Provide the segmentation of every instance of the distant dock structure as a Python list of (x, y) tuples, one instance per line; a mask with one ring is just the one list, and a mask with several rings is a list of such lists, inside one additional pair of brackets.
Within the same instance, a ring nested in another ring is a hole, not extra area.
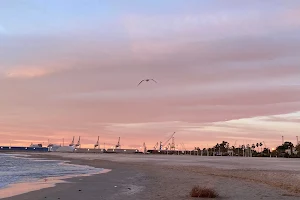
[(0, 146), (0, 152), (48, 152), (48, 147), (42, 147), (42, 144), (32, 144), (28, 147), (16, 146)]

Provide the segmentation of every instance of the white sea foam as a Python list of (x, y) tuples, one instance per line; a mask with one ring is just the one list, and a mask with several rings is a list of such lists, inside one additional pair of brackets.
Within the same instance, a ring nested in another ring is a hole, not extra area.
[[(47, 187), (52, 187), (59, 182), (64, 182), (60, 179), (64, 179), (79, 176), (86, 176), (94, 174), (104, 173), (108, 172), (107, 170), (100, 168), (89, 167), (91, 166), (69, 164), (65, 161), (49, 160), (37, 159), (31, 158), (21, 155), (0, 154), (0, 161), (1, 165), (0, 170), (0, 199), (11, 195), (7, 194), (13, 194), (6, 191), (12, 186), (20, 186), (26, 182), (28, 191), (39, 189)], [(17, 194), (27, 192), (22, 190), (22, 187), (18, 187), (19, 189), (14, 188), (14, 191), (17, 191)], [(35, 185), (37, 182), (40, 186)]]

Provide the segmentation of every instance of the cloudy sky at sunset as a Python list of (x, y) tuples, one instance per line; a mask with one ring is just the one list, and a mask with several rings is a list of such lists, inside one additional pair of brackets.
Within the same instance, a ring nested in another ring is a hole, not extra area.
[[(0, 144), (26, 145), (43, 142), (62, 143), (62, 137), (68, 144), (74, 136), (82, 136), (82, 147), (92, 147), (99, 135), (101, 144), (114, 145), (120, 135), (122, 147), (138, 148), (145, 142), (150, 150), (159, 140), (163, 141), (176, 130), (175, 143), (184, 143), (186, 147), (207, 147), (225, 140), (232, 144), (254, 143), (264, 141), (268, 147), (274, 147), (280, 144), (282, 135), (289, 141), (296, 142), (296, 136), (300, 134), (300, 0), (280, 1), (245, 1), (155, 0), (148, 1), (60, 0), (43, 1), (39, 0), (0, 0), (0, 7)], [(154, 78), (159, 83), (148, 82), (136, 87), (140, 80), (145, 78)]]

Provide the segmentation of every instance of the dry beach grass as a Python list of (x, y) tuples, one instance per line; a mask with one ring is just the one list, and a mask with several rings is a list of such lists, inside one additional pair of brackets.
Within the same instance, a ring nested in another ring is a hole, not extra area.
[(217, 192), (213, 189), (199, 186), (194, 186), (191, 191), (190, 194), (191, 197), (204, 198), (215, 198), (219, 196)]

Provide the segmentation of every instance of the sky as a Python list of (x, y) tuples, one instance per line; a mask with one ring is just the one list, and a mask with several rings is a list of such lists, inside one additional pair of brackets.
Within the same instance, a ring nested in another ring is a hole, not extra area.
[[(197, 147), (206, 148), (224, 140), (233, 145), (250, 144), (264, 141), (267, 148), (275, 147), (281, 144), (281, 137), (296, 144), (296, 137), (300, 132), (300, 0), (280, 1), (245, 1), (231, 0), (225, 1), (175, 0), (127, 1), (91, 0), (87, 1), (71, 0), (60, 1), (20, 0), (0, 0), (0, 129), (0, 145), (22, 145), (27, 146), (33, 143), (50, 143), (62, 144), (63, 140), (68, 144), (74, 135), (76, 140), (81, 136), (82, 147), (90, 148), (100, 136), (100, 146), (112, 147), (121, 136), (121, 148), (140, 148), (144, 142), (149, 150), (159, 141), (165, 141), (175, 131), (175, 142), (178, 148), (192, 148)], [(153, 78), (159, 83), (145, 82), (137, 87), (138, 82), (147, 78)]]

